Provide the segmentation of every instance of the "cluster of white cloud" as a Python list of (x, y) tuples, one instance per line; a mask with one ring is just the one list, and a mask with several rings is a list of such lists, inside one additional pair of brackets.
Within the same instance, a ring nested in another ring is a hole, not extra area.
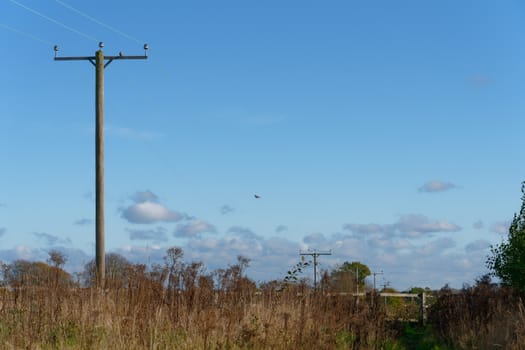
[(199, 238), (205, 233), (216, 233), (217, 229), (212, 225), (203, 220), (195, 219), (183, 224), (179, 224), (174, 232), (174, 237), (189, 238)]
[(63, 245), (69, 245), (72, 243), (70, 238), (65, 238), (65, 239), (54, 235), (43, 232), (34, 232), (33, 234), (39, 241), (43, 243), (47, 246), (53, 246), (58, 244)]
[(131, 240), (142, 240), (156, 242), (156, 243), (167, 242), (168, 240), (167, 230), (163, 227), (159, 226), (153, 229), (127, 229)]
[(511, 223), (510, 219), (509, 221), (501, 221), (493, 223), (490, 227), (490, 230), (495, 233), (502, 235), (508, 233), (509, 228)]
[(420, 193), (421, 192), (440, 192), (449, 190), (457, 187), (457, 186), (450, 182), (446, 182), (437, 180), (432, 180), (434, 181), (429, 181), (419, 188)]
[(401, 216), (398, 221), (392, 224), (378, 224), (374, 223), (364, 224), (360, 224), (350, 223), (343, 226), (344, 229), (358, 235), (366, 235), (382, 233), (394, 236), (416, 238), (439, 232), (456, 232), (463, 229), (459, 226), (446, 220), (434, 221), (429, 220), (426, 216), (419, 214), (410, 214)]
[[(165, 223), (185, 220), (174, 228), (172, 236), (176, 238), (184, 238), (185, 242), (182, 246), (189, 259), (201, 260), (211, 269), (224, 267), (225, 263), (233, 263), (236, 255), (244, 255), (252, 260), (251, 276), (259, 281), (283, 277), (286, 270), (298, 261), (299, 251), (311, 249), (332, 250), (333, 256), (324, 257), (321, 268), (328, 268), (344, 261), (361, 261), (375, 268), (380, 268), (393, 274), (390, 278), (400, 285), (408, 286), (418, 283), (436, 288), (441, 283), (462, 283), (469, 278), (474, 279), (471, 263), (465, 265), (465, 261), (479, 260), (475, 267), (483, 266), (486, 251), (489, 245), (486, 241), (479, 240), (461, 248), (450, 235), (461, 231), (463, 227), (446, 220), (433, 220), (421, 214), (411, 214), (401, 215), (394, 223), (349, 223), (342, 225), (342, 231), (328, 235), (317, 233), (308, 234), (297, 242), (278, 236), (268, 237), (259, 235), (247, 227), (233, 225), (221, 233), (210, 223), (169, 209), (159, 203), (158, 197), (150, 191), (136, 193), (132, 198), (134, 203), (122, 211), (122, 217), (132, 224)], [(129, 229), (131, 240), (147, 240), (155, 243), (168, 243), (167, 230), (160, 227), (147, 230)], [(130, 246), (122, 250), (122, 254), (134, 259), (159, 257), (166, 246), (159, 245), (152, 251)], [(456, 187), (450, 184), (445, 186), (430, 182), (426, 187), (435, 191)], [(286, 225), (278, 225), (275, 230), (276, 235), (288, 230)], [(226, 214), (234, 210), (229, 206), (225, 205), (219, 209), (222, 214)], [(440, 271), (428, 267), (441, 266)], [(446, 273), (442, 272), (444, 267), (448, 267)]]
[(131, 198), (134, 202), (133, 204), (125, 208), (121, 209), (121, 217), (131, 223), (140, 224), (147, 224), (161, 222), (176, 222), (188, 218), (186, 214), (170, 210), (165, 206), (159, 203), (156, 195), (150, 191), (143, 192), (138, 192)]
[[(186, 259), (202, 261), (211, 270), (224, 267), (235, 262), (239, 254), (251, 259), (248, 275), (257, 281), (283, 278), (289, 268), (299, 261), (299, 252), (310, 249), (331, 250), (333, 254), (320, 259), (320, 269), (329, 269), (345, 261), (359, 261), (365, 263), (374, 271), (383, 270), (387, 279), (397, 288), (407, 288), (414, 285), (438, 288), (447, 283), (458, 287), (467, 282), (472, 281), (484, 273), (485, 262), (491, 243), (481, 238), (460, 247), (455, 237), (464, 229), (454, 222), (442, 219), (431, 219), (424, 215), (414, 213), (401, 215), (392, 223), (368, 223), (352, 222), (343, 224), (338, 232), (327, 234), (316, 232), (304, 235), (299, 241), (290, 238), (292, 233), (286, 225), (277, 225), (272, 236), (262, 235), (245, 226), (233, 225), (221, 230), (209, 222), (169, 208), (161, 202), (158, 196), (150, 191), (141, 191), (130, 197), (131, 203), (127, 206), (120, 208), (120, 216), (131, 226), (126, 229), (130, 242), (113, 251), (122, 255), (134, 262), (147, 263), (161, 263), (166, 249), (176, 244), (184, 250)], [(9, 261), (18, 259), (47, 260), (47, 251), (54, 249), (64, 252), (68, 257), (66, 268), (71, 271), (79, 271), (91, 258), (81, 250), (73, 248), (71, 240), (58, 237), (48, 233), (38, 232), (33, 234), (41, 244), (40, 249), (20, 245), (8, 250), (0, 250), (0, 260)], [(433, 181), (423, 185), (427, 192), (435, 192), (456, 187), (455, 185)], [(509, 222), (500, 221), (487, 227), (489, 231), (503, 233), (508, 231)], [(222, 215), (231, 213), (234, 209), (227, 204), (217, 209)], [(472, 224), (472, 229), (479, 230), (486, 226), (479, 220)], [(93, 222), (88, 219), (79, 219), (74, 225), (89, 225)], [(5, 236), (7, 228), (0, 228), (0, 237)]]

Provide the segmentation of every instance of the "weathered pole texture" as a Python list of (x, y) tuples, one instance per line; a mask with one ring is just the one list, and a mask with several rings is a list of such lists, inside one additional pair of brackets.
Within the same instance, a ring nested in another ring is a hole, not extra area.
[(96, 96), (95, 100), (96, 108), (95, 152), (96, 184), (96, 218), (95, 222), (96, 228), (96, 256), (97, 282), (98, 286), (103, 287), (105, 278), (105, 233), (104, 229), (105, 225), (104, 220), (104, 54), (102, 50), (98, 50), (96, 53), (95, 68), (96, 66)]

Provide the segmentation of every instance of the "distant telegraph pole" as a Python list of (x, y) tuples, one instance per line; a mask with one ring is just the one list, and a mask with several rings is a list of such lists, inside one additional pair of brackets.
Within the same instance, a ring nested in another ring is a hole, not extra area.
[(301, 252), (300, 253), (301, 256), (308, 255), (312, 256), (314, 260), (314, 290), (317, 290), (317, 258), (321, 255), (330, 255), (332, 254), (331, 251), (325, 252), (318, 251), (314, 249), (313, 251), (303, 252), (305, 253)]
[(376, 275), (383, 275), (383, 271), (382, 270), (379, 272), (375, 272), (371, 273), (373, 274), (373, 287), (375, 293), (376, 290)]
[(95, 67), (96, 73), (95, 91), (96, 95), (95, 102), (96, 119), (95, 142), (96, 193), (96, 257), (97, 279), (97, 285), (103, 288), (105, 277), (105, 254), (104, 241), (105, 237), (104, 230), (104, 70), (113, 60), (128, 59), (147, 59), (148, 44), (144, 44), (144, 56), (126, 56), (121, 53), (117, 56), (104, 56), (102, 49), (105, 45), (100, 41), (99, 48), (95, 56), (65, 57), (57, 57), (59, 49), (57, 45), (54, 46), (55, 56), (54, 61), (88, 60)]

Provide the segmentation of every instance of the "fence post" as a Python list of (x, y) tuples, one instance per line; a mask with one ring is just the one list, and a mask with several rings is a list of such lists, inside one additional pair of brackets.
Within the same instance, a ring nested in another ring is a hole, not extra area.
[(426, 294), (427, 293), (423, 292), (421, 293), (420, 294), (420, 298), (421, 302), (420, 307), (421, 307), (420, 312), (420, 321), (422, 325), (425, 325), (427, 320), (427, 316), (426, 299)]

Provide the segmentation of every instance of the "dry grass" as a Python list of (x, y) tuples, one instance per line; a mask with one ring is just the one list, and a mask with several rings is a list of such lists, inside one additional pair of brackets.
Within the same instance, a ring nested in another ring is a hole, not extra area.
[(270, 289), (256, 293), (251, 285), (239, 285), (229, 291), (196, 286), (186, 290), (168, 289), (143, 275), (132, 273), (125, 286), (114, 286), (106, 289), (65, 287), (56, 285), (24, 287), (2, 290), (0, 298), (0, 347), (7, 349), (96, 349), (104, 348), (123, 349), (374, 349), (380, 349), (391, 335), (386, 328), (383, 309), (373, 307), (364, 300), (357, 304), (353, 297), (327, 297), (293, 287), (281, 292)]
[[(82, 288), (61, 272), (60, 268), (38, 263), (34, 265), (23, 264), (4, 266), (4, 282), (9, 283), (9, 287), (0, 288), (0, 348), (5, 349), (375, 349), (396, 350), (418, 348), (408, 344), (403, 324), (388, 321), (392, 316), (392, 304), (387, 313), (384, 300), (374, 293), (358, 300), (351, 295), (328, 294), (314, 291), (306, 285), (267, 283), (259, 288), (242, 274), (242, 263), (209, 275), (203, 274), (201, 264), (195, 263), (188, 265), (179, 263), (181, 255), (179, 251), (172, 249), (171, 262), (164, 267), (147, 269), (144, 265), (126, 265), (124, 270), (108, 279), (104, 289), (92, 287)], [(439, 292), (429, 312), (430, 329), (452, 349), (525, 349), (525, 312), (520, 294), (509, 289), (496, 286), (481, 280), (475, 287), (465, 288), (457, 294), (446, 288)], [(400, 304), (396, 310), (401, 317), (409, 316), (417, 305)], [(421, 344), (418, 339), (432, 334), (423, 334), (417, 337), (411, 336), (410, 344)], [(425, 344), (435, 344), (431, 337)], [(444, 349), (436, 344), (432, 349)]]
[(525, 349), (525, 312), (521, 294), (509, 288), (501, 287), (491, 284), (485, 280), (480, 282), (474, 287), (466, 287), (458, 292), (454, 292), (447, 288), (440, 290), (436, 303), (431, 309), (429, 320), (433, 328), (448, 345), (454, 349)]

